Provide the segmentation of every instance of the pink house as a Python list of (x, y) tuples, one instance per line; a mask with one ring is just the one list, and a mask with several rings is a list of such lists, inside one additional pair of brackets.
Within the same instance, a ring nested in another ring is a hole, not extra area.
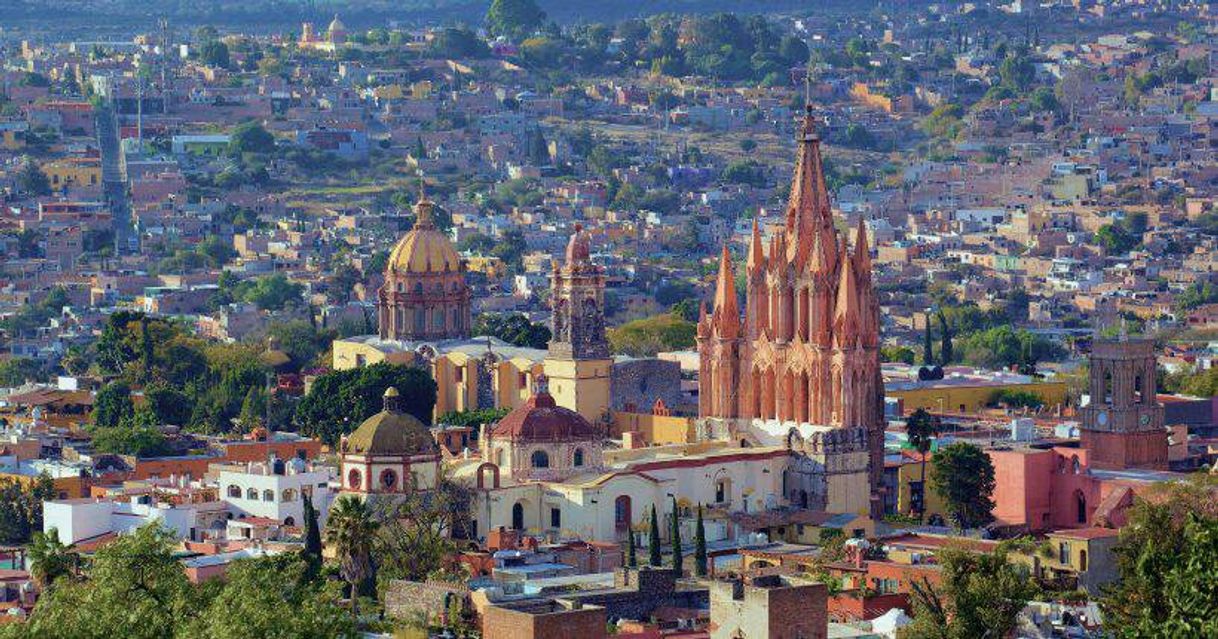
[(1087, 449), (1059, 446), (1046, 449), (1028, 448), (991, 449), (987, 452), (995, 468), (994, 515), (999, 525), (1024, 526), (1031, 532), (1093, 526), (1118, 527), (1126, 521), (1124, 512), (1133, 502), (1133, 495), (1156, 482), (1171, 478), (1171, 473), (1147, 470), (1104, 471), (1090, 468)]

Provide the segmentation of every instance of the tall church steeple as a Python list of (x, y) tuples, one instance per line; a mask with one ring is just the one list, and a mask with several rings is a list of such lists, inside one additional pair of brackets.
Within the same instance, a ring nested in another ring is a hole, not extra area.
[(605, 277), (603, 269), (591, 260), (591, 236), (577, 224), (565, 250), (565, 264), (555, 266), (551, 281), (552, 335), (544, 365), (551, 393), (558, 405), (574, 410), (593, 423), (601, 423), (608, 415), (612, 361), (605, 331), (604, 308)]

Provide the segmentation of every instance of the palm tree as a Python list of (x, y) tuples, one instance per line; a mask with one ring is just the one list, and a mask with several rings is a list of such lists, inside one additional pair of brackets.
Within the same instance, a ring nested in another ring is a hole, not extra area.
[(57, 529), (53, 528), (46, 533), (38, 532), (33, 533), (28, 551), (31, 564), (30, 573), (34, 582), (39, 589), (44, 589), (53, 584), (58, 577), (66, 575), (72, 572), (78, 564), (78, 554), (69, 546), (65, 546), (59, 541)]
[(372, 545), (379, 526), (364, 502), (354, 496), (344, 495), (336, 500), (328, 518), (325, 533), (327, 543), (331, 545), (340, 563), (340, 574), (350, 587), (352, 616), (358, 615), (358, 605), (359, 587), (372, 573), (371, 556)]
[(938, 418), (929, 414), (924, 408), (918, 408), (908, 418), (906, 424), (907, 435), (910, 443), (921, 455), (921, 470), (922, 504), (918, 511), (919, 522), (921, 524), (925, 509), (925, 504), (928, 493), (925, 482), (926, 478), (926, 455), (930, 450), (934, 437), (940, 432), (940, 424)]

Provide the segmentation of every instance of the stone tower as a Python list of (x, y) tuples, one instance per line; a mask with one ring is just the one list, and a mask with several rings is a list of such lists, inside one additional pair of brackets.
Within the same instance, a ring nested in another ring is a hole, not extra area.
[(872, 280), (872, 265), (865, 224), (860, 218), (853, 248), (835, 226), (814, 121), (809, 109), (800, 128), (798, 156), (783, 227), (765, 243), (760, 227), (754, 223), (745, 270), (746, 291), (743, 315), (736, 298), (734, 270), (726, 246), (721, 256), (714, 310), (700, 319), (696, 333), (700, 358), (699, 417), (731, 424), (730, 429), (761, 428), (772, 437), (789, 429), (793, 434), (786, 438), (791, 450), (807, 454), (804, 476), (788, 481), (792, 503), (836, 511), (878, 514), (881, 505), (878, 492), (883, 466), (883, 395), (879, 353), (879, 306)]
[(544, 370), (549, 379), (549, 390), (558, 405), (574, 410), (594, 425), (603, 423), (608, 417), (612, 361), (604, 327), (604, 270), (590, 261), (590, 235), (578, 225), (566, 248), (565, 265), (554, 264), (551, 286), (552, 322), (548, 356), (544, 363)]
[(1089, 451), (1089, 463), (1093, 468), (1114, 470), (1129, 468), (1167, 469), (1168, 463), (1168, 436), (1164, 426), (1163, 406), (1157, 402), (1156, 373), (1156, 360), (1153, 340), (1118, 339), (1095, 341), (1090, 358), (1090, 404), (1082, 409), (1081, 446)]

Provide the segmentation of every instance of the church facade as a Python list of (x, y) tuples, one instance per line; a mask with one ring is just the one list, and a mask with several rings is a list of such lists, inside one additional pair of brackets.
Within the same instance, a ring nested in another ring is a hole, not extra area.
[(699, 411), (707, 438), (728, 437), (748, 445), (781, 443), (796, 456), (787, 472), (786, 496), (793, 505), (831, 511), (878, 515), (881, 505), (878, 492), (883, 465), (883, 393), (879, 349), (879, 304), (872, 281), (872, 267), (865, 226), (860, 222), (853, 248), (835, 226), (820, 151), (820, 141), (810, 112), (802, 122), (795, 173), (781, 230), (764, 242), (760, 227), (755, 222), (744, 273), (746, 288), (742, 313), (736, 290), (736, 273), (726, 246), (721, 254), (713, 311), (703, 310), (697, 329), (699, 360)]

